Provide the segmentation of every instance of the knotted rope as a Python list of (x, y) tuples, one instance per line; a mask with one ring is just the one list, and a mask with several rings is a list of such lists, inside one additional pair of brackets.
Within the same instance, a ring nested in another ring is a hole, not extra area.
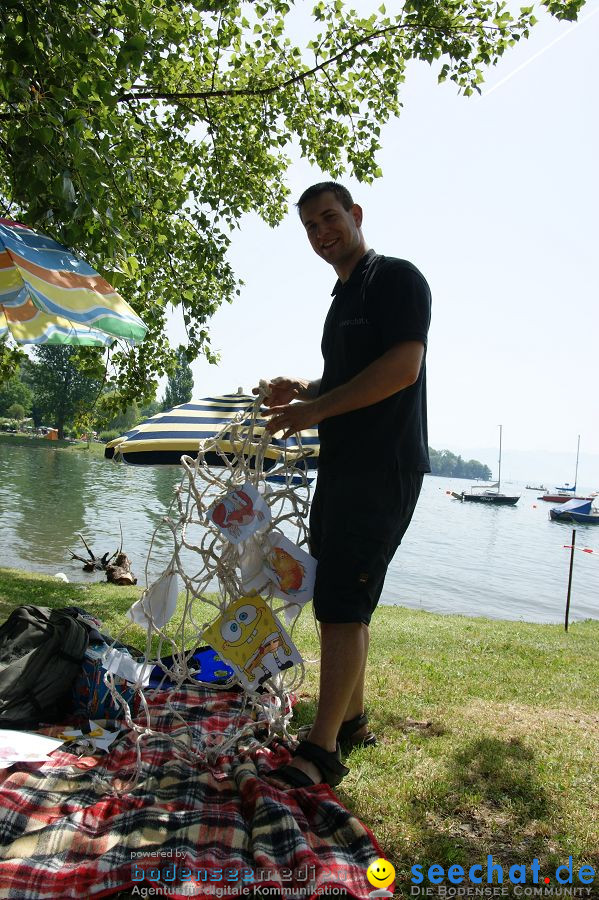
[[(267, 681), (260, 690), (252, 690), (237, 680), (244, 697), (234, 724), (225, 734), (218, 732), (197, 734), (171, 702), (170, 695), (191, 679), (193, 670), (189, 665), (194, 649), (204, 643), (203, 636), (208, 627), (235, 600), (250, 594), (243, 586), (240, 569), (240, 554), (249, 550), (264, 557), (271, 548), (267, 537), (274, 531), (294, 529), (296, 545), (307, 550), (308, 534), (305, 522), (308, 513), (310, 489), (305, 466), (307, 455), (297, 435), (297, 449), (290, 450), (285, 442), (273, 467), (266, 472), (264, 464), (271, 435), (257, 424), (265, 391), (263, 387), (250, 409), (241, 411), (211, 439), (201, 443), (197, 459), (181, 456), (182, 477), (166, 515), (157, 526), (151, 538), (146, 567), (146, 579), (158, 531), (166, 528), (172, 537), (172, 553), (161, 578), (173, 588), (168, 576), (176, 576), (184, 584), (185, 602), (179, 625), (157, 622), (147, 602), (151, 585), (138, 602), (147, 620), (144, 662), (153, 667), (162, 656), (173, 656), (168, 668), (160, 663), (164, 674), (173, 684), (165, 704), (178, 725), (170, 733), (174, 757), (213, 768), (228, 755), (268, 745), (277, 735), (287, 736), (291, 716), (290, 693), (298, 691), (304, 679), (304, 663), (284, 670)], [(245, 541), (236, 545), (228, 541), (208, 518), (208, 511), (218, 499), (248, 482), (255, 487), (271, 511), (271, 521)], [(130, 705), (120, 694), (110, 673), (104, 678), (134, 742), (137, 761), (133, 775), (123, 789), (132, 790), (142, 777), (142, 741), (166, 736), (153, 728), (151, 707), (147, 700), (162, 688), (144, 688), (144, 672), (132, 687), (139, 701), (137, 722), (132, 717)], [(288, 629), (292, 639), (299, 606), (291, 598), (286, 601), (274, 597), (275, 585), (268, 581), (260, 593), (276, 617), (287, 614), (294, 622)], [(219, 468), (205, 463), (207, 454), (217, 454), (222, 464)], [(274, 485), (266, 481), (267, 473), (283, 476), (283, 482)], [(225, 686), (209, 683), (210, 691), (222, 690)], [(251, 722), (239, 725), (251, 712)], [(130, 625), (117, 637), (121, 641)], [(197, 560), (197, 565), (190, 565), (189, 558)], [(203, 685), (195, 679), (190, 682)]]

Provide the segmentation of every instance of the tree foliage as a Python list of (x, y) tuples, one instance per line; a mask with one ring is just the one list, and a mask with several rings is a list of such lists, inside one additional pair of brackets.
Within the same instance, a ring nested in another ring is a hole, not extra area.
[(171, 375), (169, 375), (162, 406), (163, 410), (167, 410), (179, 404), (189, 403), (192, 398), (194, 381), (192, 371), (184, 349), (178, 347), (177, 356), (176, 367)]
[[(406, 63), (415, 58), (437, 66), (439, 80), (450, 79), (466, 94), (478, 90), (484, 71), (535, 24), (531, 6), (513, 15), (501, 0), (404, 0), (365, 17), (341, 0), (318, 0), (308, 14), (308, 5), (272, 0), (252, 3), (200, 0), (179, 4), (166, 0), (63, 0), (59, 3), (30, 0), (2, 0), (0, 16), (0, 212), (41, 229), (79, 251), (116, 286), (149, 326), (149, 336), (137, 349), (113, 348), (114, 380), (125, 403), (153, 392), (157, 378), (172, 367), (174, 356), (163, 336), (169, 304), (182, 307), (190, 360), (203, 352), (211, 359), (207, 322), (222, 300), (231, 300), (239, 289), (226, 255), (231, 232), (245, 212), (254, 211), (274, 227), (286, 212), (288, 152), (294, 141), (303, 156), (336, 178), (349, 168), (358, 179), (368, 182), (380, 174), (376, 158), (383, 123), (400, 112)], [(556, 17), (574, 19), (585, 0), (545, 0), (545, 6)], [(293, 39), (297, 16), (309, 18), (311, 35), (305, 47)], [(15, 363), (7, 345), (0, 342), (0, 353), (7, 365)]]
[(100, 378), (94, 379), (83, 373), (77, 363), (79, 349), (67, 346), (49, 346), (43, 345), (35, 348), (35, 361), (28, 366), (27, 376), (35, 396), (35, 405), (39, 414), (45, 419), (45, 424), (51, 424), (58, 429), (58, 437), (63, 438), (65, 425), (82, 415), (88, 416), (97, 399), (103, 383)]
[(19, 421), (25, 418), (25, 409), (21, 404), (17, 403), (13, 403), (7, 410), (7, 416), (12, 419)]
[(24, 383), (16, 373), (15, 375), (0, 384), (0, 417), (9, 415), (8, 410), (15, 404), (22, 407), (24, 411), (23, 416), (29, 415), (32, 407), (33, 396), (30, 387)]
[[(121, 433), (129, 430), (140, 421), (140, 412), (137, 403), (133, 401), (124, 411), (120, 411), (116, 416), (112, 416), (108, 415), (105, 420), (100, 413), (94, 417), (93, 424), (105, 430), (116, 431)], [(101, 411), (102, 407), (105, 409), (110, 410), (114, 408), (114, 404), (110, 402), (110, 394), (107, 394), (98, 401), (97, 411)], [(102, 403), (103, 400), (109, 402)]]

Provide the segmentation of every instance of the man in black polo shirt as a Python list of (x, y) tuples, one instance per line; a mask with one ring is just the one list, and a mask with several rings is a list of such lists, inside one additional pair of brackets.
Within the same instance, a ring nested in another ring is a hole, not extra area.
[(425, 472), (430, 471), (427, 438), (425, 357), (430, 314), (430, 291), (422, 274), (408, 261), (378, 255), (368, 249), (361, 228), (363, 212), (344, 187), (329, 181), (307, 188), (296, 206), (314, 251), (334, 268), (338, 277), (322, 337), (323, 377), (314, 381), (280, 376), (269, 383), (269, 431), (289, 434), (318, 425), (320, 441), (318, 479), (310, 513), (311, 550), (318, 561), (313, 605), (321, 628), (320, 696), (315, 722), (297, 748), (291, 763), (272, 774), (278, 781), (298, 788), (325, 781), (334, 787), (349, 771), (341, 762), (339, 742), (347, 747), (375, 743), (364, 709), (364, 680), (369, 640), (369, 623), (382, 591), (387, 568), (411, 520)]

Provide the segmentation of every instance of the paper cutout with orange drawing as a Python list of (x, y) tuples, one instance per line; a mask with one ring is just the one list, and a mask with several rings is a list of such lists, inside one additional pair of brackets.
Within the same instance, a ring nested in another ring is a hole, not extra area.
[(247, 539), (260, 529), (266, 527), (271, 520), (270, 508), (256, 489), (250, 482), (246, 482), (243, 486), (230, 491), (223, 497), (214, 502), (208, 511), (208, 519), (215, 524), (229, 541), (235, 544)]
[(302, 662), (301, 656), (285, 630), (262, 597), (258, 596), (239, 598), (231, 603), (203, 634), (204, 639), (235, 671), (241, 683), (250, 690), (255, 690), (266, 681), (280, 672)]
[(274, 585), (273, 595), (286, 600), (293, 600), (298, 606), (302, 606), (312, 599), (316, 569), (316, 559), (296, 545), (280, 532), (274, 531), (265, 536), (261, 548), (256, 541), (250, 541), (244, 546), (240, 561), (242, 583), (245, 591), (264, 590), (267, 581)]
[(273, 532), (268, 537), (272, 547), (271, 551), (266, 554), (264, 566), (275, 586), (275, 595), (284, 599), (292, 598), (295, 603), (302, 605), (312, 599), (317, 563), (316, 559), (293, 543), (284, 535), (278, 532)]

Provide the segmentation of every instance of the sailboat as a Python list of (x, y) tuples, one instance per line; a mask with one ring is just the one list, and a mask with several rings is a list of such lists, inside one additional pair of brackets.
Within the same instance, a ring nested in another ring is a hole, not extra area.
[(520, 498), (520, 495), (508, 495), (501, 492), (501, 470), (502, 448), (502, 425), (499, 425), (499, 460), (498, 479), (495, 484), (483, 489), (477, 486), (472, 487), (470, 493), (464, 492), (453, 496), (461, 497), (462, 502), (473, 502), (494, 505), (507, 505), (512, 506), (516, 504)]
[(565, 503), (570, 500), (585, 500), (594, 499), (589, 497), (576, 495), (576, 490), (578, 470), (580, 442), (580, 435), (578, 435), (575, 475), (574, 485), (572, 487), (567, 483), (562, 487), (556, 487), (554, 492), (547, 491), (536, 499), (549, 502), (560, 503)]

